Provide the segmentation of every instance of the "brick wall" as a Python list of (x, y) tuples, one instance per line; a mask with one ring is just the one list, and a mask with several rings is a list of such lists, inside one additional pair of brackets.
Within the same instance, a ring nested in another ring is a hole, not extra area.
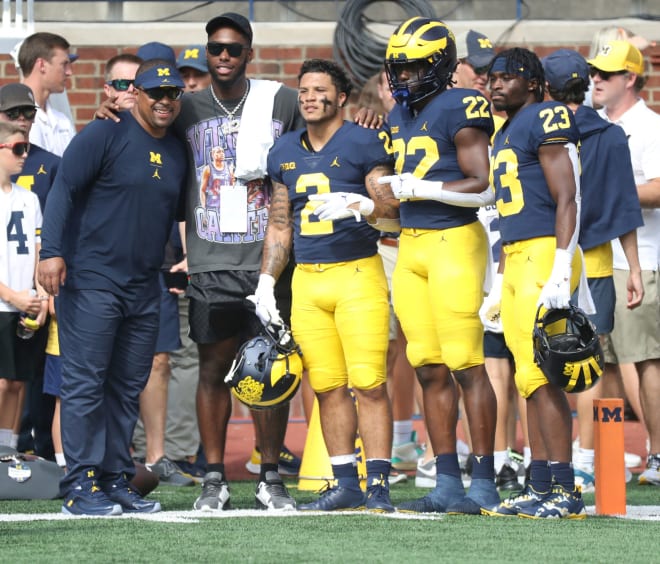
[[(80, 57), (74, 64), (74, 72), (68, 92), (74, 118), (78, 129), (82, 128), (93, 116), (95, 110), (103, 99), (103, 76), (105, 61), (121, 52), (137, 52), (137, 46), (123, 48), (90, 46), (84, 46), (73, 49)], [(290, 86), (296, 86), (300, 63), (307, 58), (332, 58), (332, 45), (312, 45), (310, 46), (267, 46), (255, 47), (255, 63), (250, 64), (248, 68), (249, 76), (279, 80)], [(652, 46), (645, 51), (650, 71), (648, 83), (642, 94), (652, 108), (660, 114), (660, 46)], [(17, 79), (18, 75), (11, 58), (7, 55), (0, 55), (0, 85)], [(535, 46), (535, 52), (541, 57), (563, 46)], [(354, 110), (357, 93), (352, 96), (348, 109), (349, 114)], [(586, 44), (578, 46), (579, 51), (586, 56), (590, 47)], [(183, 45), (172, 45), (175, 51), (179, 52)], [(575, 45), (565, 45), (566, 48), (575, 48)]]

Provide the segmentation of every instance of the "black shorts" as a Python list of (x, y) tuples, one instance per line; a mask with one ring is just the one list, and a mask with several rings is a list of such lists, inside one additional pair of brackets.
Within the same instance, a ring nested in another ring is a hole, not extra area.
[(503, 334), (485, 331), (484, 336), (484, 356), (492, 358), (504, 358), (513, 360), (513, 356), (506, 344), (505, 339)]
[[(201, 344), (210, 344), (238, 336), (242, 342), (259, 333), (263, 326), (254, 312), (254, 305), (245, 298), (254, 293), (258, 282), (259, 271), (216, 271), (211, 272), (192, 274), (186, 295), (190, 300), (189, 314), (190, 338), (195, 342)], [(275, 295), (281, 316), (286, 323), (290, 325), (291, 301), (291, 279), (294, 267), (290, 264), (281, 275), (275, 287)]]
[[(15, 381), (30, 381), (34, 379), (36, 354), (35, 347), (36, 335), (29, 339), (21, 339), (16, 334), (17, 325), (20, 317), (19, 313), (9, 312), (0, 312), (0, 378)], [(42, 344), (42, 339), (38, 339), (38, 344)]]

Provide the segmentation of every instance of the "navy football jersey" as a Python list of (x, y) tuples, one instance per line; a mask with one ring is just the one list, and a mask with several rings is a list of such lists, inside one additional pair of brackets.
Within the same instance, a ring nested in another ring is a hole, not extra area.
[[(459, 166), (454, 138), (461, 128), (472, 127), (484, 130), (490, 138), (494, 130), (489, 101), (476, 90), (453, 88), (434, 98), (414, 117), (408, 109), (397, 104), (387, 118), (391, 128), (392, 146), (396, 158), (395, 167), (396, 174), (410, 173), (419, 178), (444, 182), (463, 179), (464, 175)], [(428, 229), (441, 229), (463, 225), (477, 221), (477, 208), (467, 208), (454, 206), (431, 200), (403, 200), (400, 207), (401, 227)]]
[(551, 195), (538, 156), (538, 150), (541, 145), (555, 143), (571, 143), (578, 145), (578, 132), (572, 111), (566, 105), (552, 101), (532, 104), (523, 108), (495, 134), (491, 158), (491, 184), (495, 187), (496, 203), (500, 218), (501, 241), (510, 242), (538, 237), (555, 235), (556, 204)]
[(367, 129), (346, 121), (319, 152), (310, 151), (303, 143), (304, 129), (288, 133), (277, 140), (268, 157), (268, 173), (272, 180), (287, 186), (294, 222), (294, 253), (296, 263), (334, 263), (368, 257), (376, 254), (379, 232), (369, 226), (363, 217), (359, 222), (352, 217), (339, 220), (321, 220), (311, 212), (321, 203), (308, 201), (311, 194), (334, 192), (350, 192), (369, 197), (365, 184), (365, 176), (379, 164), (392, 164), (392, 157), (389, 151), (389, 137), (386, 131)]
[(47, 151), (36, 145), (31, 144), (30, 149), (23, 168), (20, 173), (11, 177), (12, 181), (24, 188), (32, 191), (38, 196), (42, 210), (45, 210), (46, 199), (55, 178), (61, 158), (53, 153)]

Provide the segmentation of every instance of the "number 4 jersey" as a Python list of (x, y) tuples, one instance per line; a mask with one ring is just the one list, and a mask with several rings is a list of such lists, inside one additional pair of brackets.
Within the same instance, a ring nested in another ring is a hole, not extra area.
[[(12, 289), (18, 291), (32, 289), (34, 282), (36, 255), (36, 245), (40, 242), (42, 223), (42, 215), (38, 198), (35, 194), (13, 183), (11, 190), (7, 192), (0, 190), (0, 216), (3, 222), (0, 233), (0, 282)], [(0, 311), (8, 311), (15, 312), (17, 309), (0, 299)]]
[(556, 204), (551, 195), (538, 157), (539, 147), (545, 144), (577, 144), (579, 135), (572, 111), (563, 104), (551, 101), (532, 104), (523, 108), (497, 132), (494, 139), (491, 160), (492, 185), (495, 189), (496, 203), (500, 218), (499, 226), (502, 240), (507, 243), (539, 237), (555, 235)]

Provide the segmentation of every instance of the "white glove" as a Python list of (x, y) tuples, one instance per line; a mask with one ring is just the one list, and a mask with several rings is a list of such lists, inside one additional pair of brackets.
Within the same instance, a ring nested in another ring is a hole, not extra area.
[(264, 325), (274, 324), (283, 325), (283, 322), (277, 306), (274, 294), (274, 289), (275, 281), (274, 277), (268, 274), (260, 273), (258, 284), (254, 295), (247, 296), (247, 299), (255, 304), (255, 310), (256, 314)]
[(537, 305), (542, 305), (547, 309), (569, 309), (571, 293), (570, 288), (572, 254), (564, 249), (557, 249), (555, 255), (553, 267), (550, 277), (542, 289)]
[[(335, 220), (353, 217), (359, 222), (362, 216), (368, 216), (373, 213), (375, 206), (374, 202), (370, 199), (359, 194), (343, 192), (331, 192), (327, 193), (313, 194), (309, 196), (309, 200), (317, 202), (323, 202), (312, 212), (322, 220)], [(359, 203), (359, 210), (349, 208), (350, 204)]]
[(494, 333), (503, 333), (503, 329), (500, 316), (501, 308), (501, 296), (503, 277), (503, 273), (496, 273), (490, 293), (485, 297), (482, 305), (479, 311), (479, 315), (484, 326), (484, 329)]
[(420, 199), (428, 199), (442, 201), (442, 189), (443, 183), (440, 181), (429, 181), (420, 179), (414, 176), (410, 173), (405, 173), (400, 175), (386, 176), (378, 178), (378, 184), (390, 184), (393, 193), (395, 198), (400, 200), (413, 198)]

